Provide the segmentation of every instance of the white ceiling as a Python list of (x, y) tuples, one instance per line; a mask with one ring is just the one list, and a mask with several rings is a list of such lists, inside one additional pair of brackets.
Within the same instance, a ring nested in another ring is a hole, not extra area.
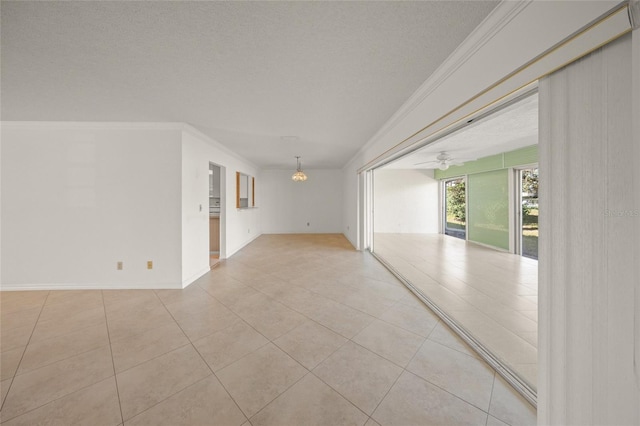
[(2, 120), (69, 121), (174, 121), (187, 122), (263, 168), (294, 168), (296, 155), (300, 155), (306, 168), (341, 168), (373, 135), (484, 18), (497, 5), (498, 1), (330, 2), (2, 2), (1, 51)]
[(429, 144), (424, 147), (385, 166), (390, 169), (435, 169), (434, 164), (420, 164), (435, 161), (439, 153), (446, 152), (456, 161), (464, 162), (518, 149), (538, 143), (538, 95), (537, 93), (472, 123), (461, 129)]

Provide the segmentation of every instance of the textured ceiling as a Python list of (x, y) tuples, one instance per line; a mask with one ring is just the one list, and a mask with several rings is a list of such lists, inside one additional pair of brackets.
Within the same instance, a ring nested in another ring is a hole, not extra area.
[(496, 5), (496, 1), (334, 2), (1, 2), (1, 102), (2, 120), (73, 121), (174, 121), (187, 122), (263, 168), (294, 168), (294, 155), (301, 155), (306, 168), (340, 168), (358, 151)]
[(446, 152), (456, 161), (464, 162), (518, 149), (538, 143), (538, 93), (502, 109), (430, 144), (385, 166), (391, 169), (434, 169), (436, 165), (423, 163), (435, 161), (439, 153)]

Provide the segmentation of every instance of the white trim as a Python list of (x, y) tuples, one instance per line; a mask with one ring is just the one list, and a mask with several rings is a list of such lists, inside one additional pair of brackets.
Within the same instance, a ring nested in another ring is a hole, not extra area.
[(212, 145), (227, 154), (237, 159), (258, 170), (259, 168), (252, 162), (241, 156), (216, 140), (207, 135), (193, 126), (187, 123), (177, 123), (181, 125), (181, 129), (186, 132), (191, 134), (193, 136), (204, 140), (211, 145)]
[(256, 169), (259, 169), (254, 163), (241, 156), (229, 148), (204, 133), (188, 123), (180, 122), (88, 122), (66, 121), (0, 121), (1, 128), (16, 129), (69, 129), (92, 130), (172, 130), (188, 133), (195, 137), (203, 140), (216, 148)]
[(364, 204), (366, 207), (366, 224), (364, 229), (365, 235), (364, 237), (365, 245), (362, 249), (366, 249), (371, 252), (375, 250), (374, 232), (375, 198), (374, 196), (375, 192), (375, 183), (374, 170), (364, 172), (365, 187)]
[[(538, 52), (532, 46), (529, 59), (514, 69), (504, 69), (500, 75), (492, 69), (497, 79), (477, 84), (477, 92), (470, 92), (461, 97), (457, 106), (453, 103), (435, 115), (430, 112), (439, 109), (433, 103), (443, 102), (447, 99), (445, 92), (455, 92), (462, 82), (468, 82), (474, 68), (482, 58), (483, 52), (490, 48), (489, 43), (480, 50), (468, 56), (466, 67), (459, 66), (459, 72), (450, 64), (452, 75), (434, 88), (430, 101), (425, 100), (417, 105), (410, 111), (404, 112), (405, 120), (388, 128), (385, 132), (396, 131), (395, 140), (382, 140), (382, 133), (373, 137), (379, 139), (368, 142), (347, 164), (351, 164), (355, 158), (363, 160), (357, 171), (372, 168), (390, 158), (398, 155), (477, 114), (485, 108), (492, 107), (518, 92), (524, 90), (540, 78), (576, 60), (609, 42), (629, 32), (630, 28), (626, 3), (617, 1), (589, 2), (589, 8), (576, 13), (576, 8), (564, 4), (558, 11), (550, 5), (556, 2), (527, 2), (536, 6), (527, 9), (527, 13), (521, 20), (538, 20), (547, 14), (556, 12), (554, 32), (562, 34), (560, 39), (538, 47)], [(507, 55), (509, 51), (504, 46), (506, 40), (496, 38), (492, 42), (497, 50), (486, 53), (495, 57), (501, 48)], [(571, 13), (574, 27), (562, 26), (560, 17)], [(505, 32), (520, 36), (518, 27), (510, 26), (504, 26)], [(426, 115), (433, 114), (428, 118), (420, 118)], [(399, 129), (402, 123), (406, 129)], [(513, 15), (512, 20), (520, 14)], [(580, 19), (588, 21), (583, 24)], [(504, 21), (506, 25), (512, 21)], [(412, 118), (407, 115), (412, 112)]]
[(0, 287), (0, 292), (7, 291), (47, 291), (70, 290), (119, 290), (123, 289), (130, 290), (137, 289), (145, 290), (168, 289), (183, 289), (182, 284), (178, 282), (173, 283), (155, 283), (147, 285), (143, 283), (132, 284), (114, 283), (103, 283), (53, 284), (52, 283), (28, 284), (3, 283)]
[(223, 260), (228, 259), (248, 245), (263, 234), (258, 234), (260, 235), (255, 235), (244, 243), (240, 244), (238, 248), (228, 253), (225, 253), (226, 256), (223, 259), (221, 256), (219, 260)]
[(165, 130), (173, 130), (180, 131), (184, 130), (184, 123), (174, 122), (87, 122), (65, 121), (1, 121), (0, 125), (12, 129), (35, 128), (58, 129), (115, 129)]
[(352, 241), (351, 240), (347, 234), (343, 232), (342, 234), (353, 247), (356, 250), (358, 250), (357, 245)]
[(182, 287), (180, 288), (185, 288), (203, 276), (211, 270), (211, 269), (210, 265), (208, 268), (203, 269), (197, 273), (188, 278), (183, 280), (182, 283)]
[(411, 113), (432, 93), (439, 87), (480, 49), (531, 3), (531, 0), (524, 1), (504, 1), (499, 4), (491, 12), (434, 72), (391, 117), (369, 141), (358, 151), (354, 157), (358, 156), (377, 142)]

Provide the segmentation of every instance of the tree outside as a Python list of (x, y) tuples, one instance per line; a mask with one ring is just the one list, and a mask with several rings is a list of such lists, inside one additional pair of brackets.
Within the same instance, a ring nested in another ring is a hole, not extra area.
[(521, 176), (522, 194), (522, 255), (536, 259), (538, 258), (538, 240), (539, 236), (538, 221), (538, 215), (539, 211), (538, 206), (538, 168), (522, 170)]
[(466, 191), (465, 180), (461, 178), (461, 179), (452, 180), (446, 182), (446, 203), (447, 227), (453, 229), (459, 229), (464, 230), (466, 226)]

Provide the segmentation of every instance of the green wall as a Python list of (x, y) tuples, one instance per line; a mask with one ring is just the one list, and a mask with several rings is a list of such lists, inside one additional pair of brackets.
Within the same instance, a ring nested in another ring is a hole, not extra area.
[(436, 179), (443, 179), (447, 178), (503, 169), (516, 166), (537, 163), (538, 159), (538, 145), (533, 145), (516, 150), (467, 162), (460, 166), (452, 166), (448, 169), (444, 171), (436, 169), (434, 175)]
[(509, 168), (538, 163), (538, 149), (537, 144), (524, 148), (467, 162), (461, 166), (452, 166), (445, 171), (435, 170), (435, 179), (445, 179), (467, 175), (467, 203), (468, 207), (467, 222), (467, 232), (468, 240), (507, 250), (509, 249), (509, 229), (510, 225), (509, 216)]

